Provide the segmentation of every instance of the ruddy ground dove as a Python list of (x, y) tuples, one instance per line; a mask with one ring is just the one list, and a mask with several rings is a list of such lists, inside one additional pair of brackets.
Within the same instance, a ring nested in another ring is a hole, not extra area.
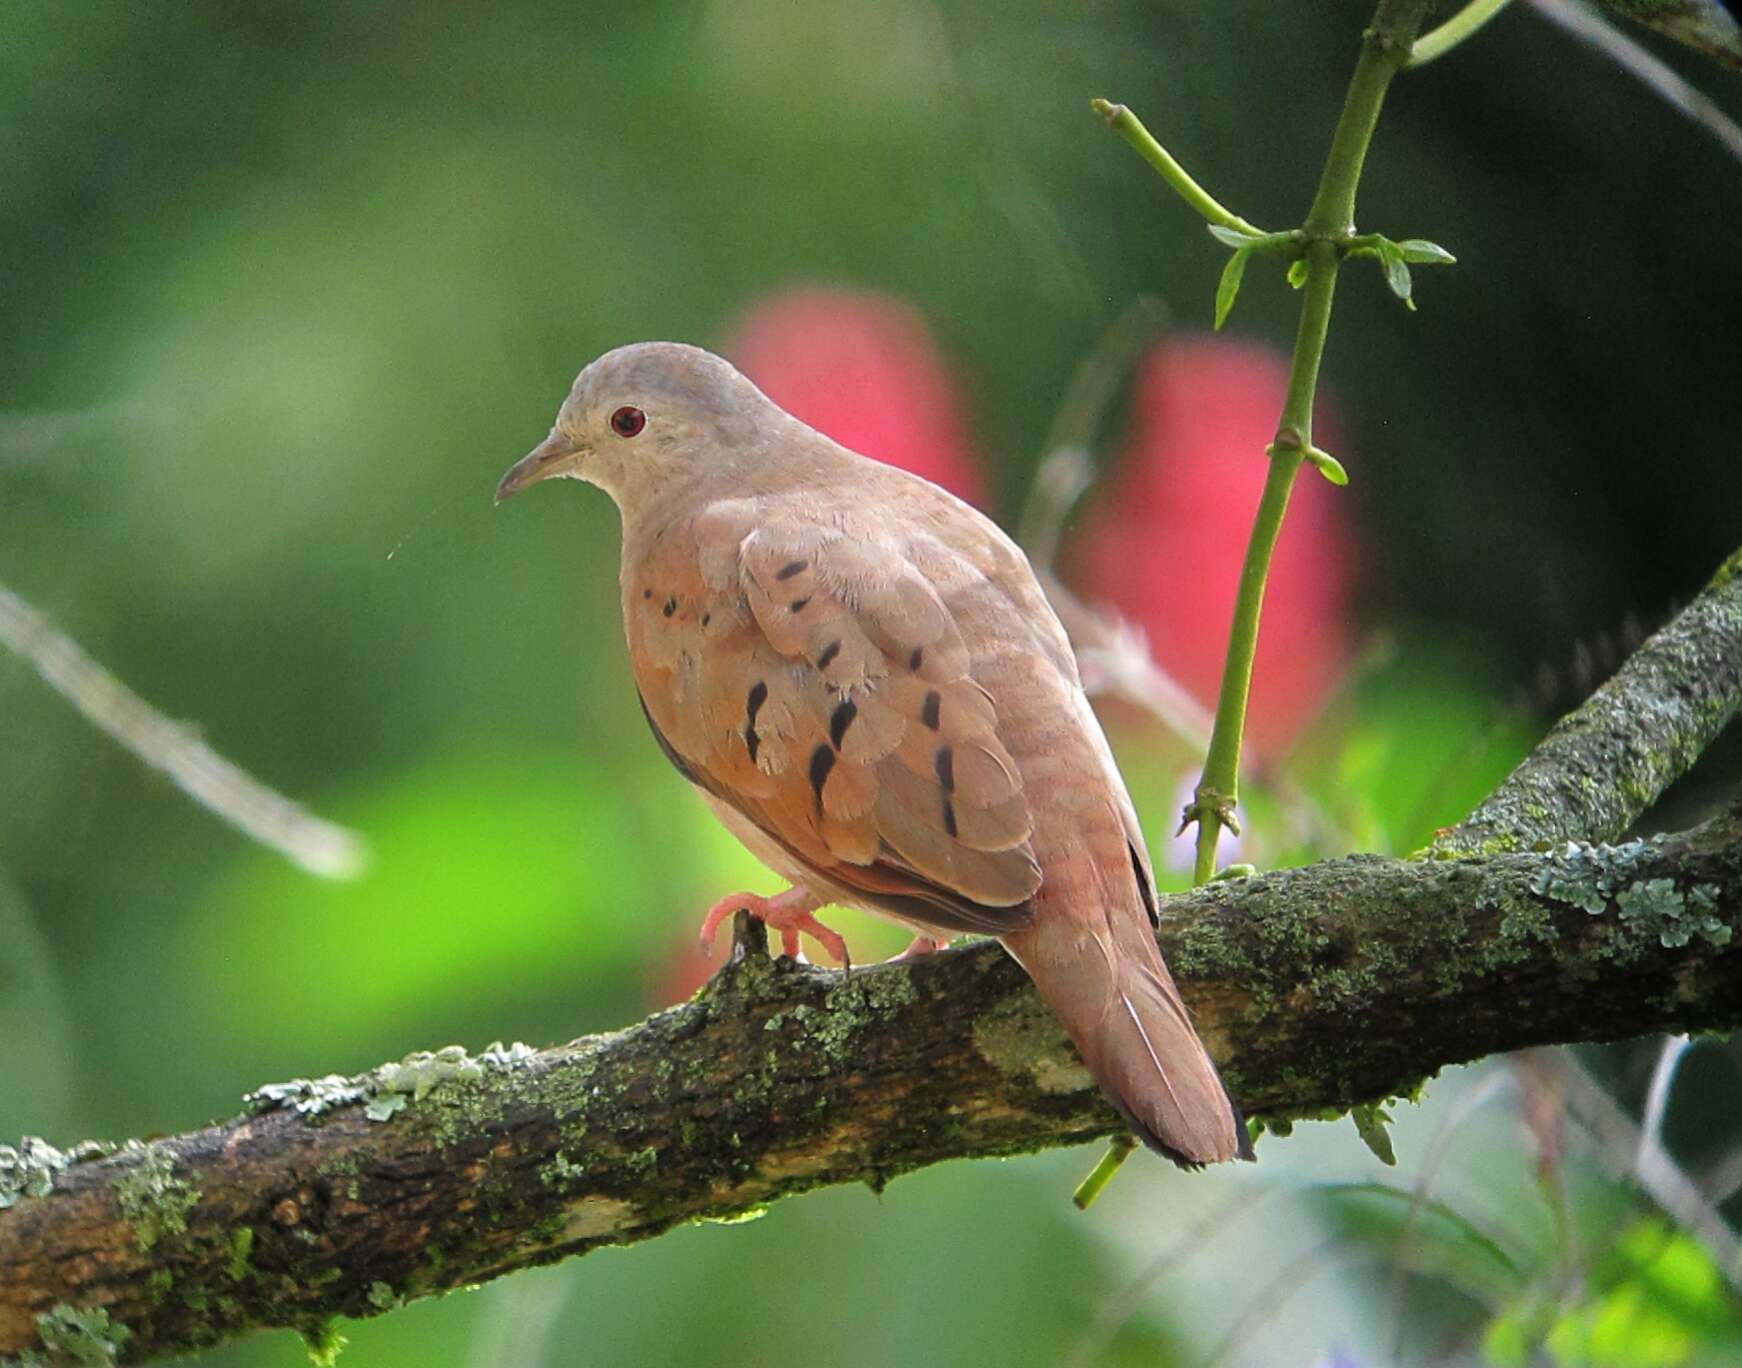
[(621, 598), (630, 658), (643, 709), (663, 751), (735, 836), (793, 887), (773, 899), (741, 894), (717, 904), (706, 925), (743, 906), (779, 930), (790, 954), (802, 929), (845, 960), (845, 946), (811, 914), (823, 904), (852, 905), (915, 929), (922, 950), (962, 931), (993, 935), (1030, 975), (1101, 1086), (1144, 1141), (1184, 1165), (1251, 1156), (1244, 1126), (1191, 1024), (1153, 935), (1156, 901), (1150, 864), (1134, 809), (1082, 687), (1068, 640), (1022, 553), (986, 516), (927, 481), (849, 451), (780, 409), (724, 360), (694, 346), (646, 342), (610, 351), (580, 372), (548, 438), (503, 476), (497, 502), (544, 477), (580, 478), (601, 487), (617, 502), (622, 522)]

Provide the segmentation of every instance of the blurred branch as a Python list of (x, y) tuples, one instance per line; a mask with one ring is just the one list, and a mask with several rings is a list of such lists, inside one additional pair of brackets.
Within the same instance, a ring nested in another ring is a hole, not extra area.
[[(1546, 17), (1608, 57), (1693, 122), (1710, 132), (1733, 158), (1742, 161), (1742, 128), (1716, 103), (1631, 34), (1607, 22), (1577, 0), (1531, 0), (1535, 8)], [(1727, 63), (1742, 68), (1742, 42), (1738, 42), (1736, 55)]]
[(1607, 683), (1557, 724), (1524, 761), (1465, 821), (1442, 833), (1431, 849), (1438, 856), (1545, 846), (1574, 839), (1604, 841), (1621, 836), (1691, 764), (1736, 714), (1742, 699), (1742, 554), (1739, 550), (1686, 609), (1642, 645)]
[(1036, 566), (1037, 575), (1072, 644), (1079, 665), (1084, 691), (1092, 698), (1112, 697), (1146, 712), (1161, 722), (1189, 751), (1201, 753), (1210, 735), (1210, 714), (1194, 696), (1155, 660), (1144, 632), (1109, 609), (1085, 603), (1049, 571)]
[[(36, 1140), (0, 1152), (0, 1352), (36, 1364), (77, 1336), (86, 1361), (143, 1361), (271, 1327), (294, 1327), (324, 1343), (331, 1316), (374, 1316), (416, 1299), (607, 1245), (635, 1243), (692, 1221), (743, 1219), (780, 1197), (835, 1183), (871, 1184), (947, 1159), (1014, 1154), (1124, 1131), (1019, 968), (989, 943), (845, 974), (768, 958), (764, 930), (739, 914), (732, 962), (693, 1000), (623, 1031), (552, 1048), (422, 1053), (364, 1075), (273, 1084), (251, 1095), (254, 1112), (179, 1137), (60, 1152)], [(1742, 698), (1742, 551), (1680, 616), (1643, 646), (1608, 686), (1558, 727), (1465, 828), (1500, 831), (1462, 860), (1357, 856), (1204, 886), (1167, 900), (1158, 937), (1231, 1091), (1257, 1116), (1317, 1115), (1409, 1092), (1446, 1065), (1530, 1046), (1742, 1027), (1742, 803), (1696, 830), (1615, 847), (1561, 844), (1568, 835), (1613, 836), (1692, 758)], [(1679, 1171), (1653, 1163), (1642, 1177), (1674, 1213), (1711, 1206)], [(1640, 1152), (1637, 1132), (1622, 1138), (1629, 1161)], [(1532, 786), (1538, 770), (1571, 782)], [(1538, 832), (1553, 849), (1524, 852)]]
[(1633, 1174), (1644, 1183), (1654, 1167), (1670, 1162), (1668, 1151), (1662, 1140), (1662, 1129), (1667, 1113), (1670, 1090), (1679, 1067), (1692, 1043), (1686, 1034), (1671, 1036), (1665, 1040), (1653, 1071), (1639, 1128), (1639, 1142), (1633, 1163)]
[(1742, 71), (1742, 26), (1722, 0), (1676, 0), (1675, 4), (1660, 0), (1600, 0), (1603, 8), (1613, 15), (1641, 24), (1669, 37), (1732, 70)]
[(1742, 1293), (1742, 1241), (1717, 1207), (1722, 1198), (1705, 1192), (1660, 1146), (1647, 1156), (1646, 1136), (1571, 1052), (1561, 1052), (1543, 1061), (1545, 1067), (1552, 1069), (1565, 1093), (1569, 1110), (1580, 1119), (1605, 1152), (1615, 1173), (1632, 1173), (1644, 1193), (1669, 1217), (1704, 1246), (1732, 1293)]
[(201, 805), (257, 841), (272, 848), (311, 873), (338, 878), (353, 876), (362, 867), (363, 847), (356, 834), (317, 817), (273, 791), (216, 752), (189, 728), (160, 714), (10, 589), (0, 584), (0, 645), (24, 660), (84, 717), (149, 766), (162, 772)]

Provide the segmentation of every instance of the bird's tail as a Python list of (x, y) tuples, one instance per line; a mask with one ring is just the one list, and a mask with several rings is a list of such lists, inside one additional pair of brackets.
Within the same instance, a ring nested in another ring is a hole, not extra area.
[(1114, 914), (1091, 927), (1074, 918), (1042, 916), (1027, 930), (1004, 938), (1006, 949), (1021, 963), (1077, 1047), (1083, 1062), (1144, 1143), (1186, 1168), (1253, 1155), (1245, 1124), (1197, 1035), (1144, 917)]

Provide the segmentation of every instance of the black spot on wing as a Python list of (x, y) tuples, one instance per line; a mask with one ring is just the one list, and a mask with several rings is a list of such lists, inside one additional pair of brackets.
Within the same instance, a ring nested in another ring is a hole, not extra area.
[(819, 671), (826, 670), (839, 653), (842, 643), (838, 640), (834, 640), (827, 645), (816, 661), (816, 667)]
[(917, 672), (921, 667), (923, 660), (923, 647), (915, 647), (911, 652), (908, 663), (910, 671)]
[(789, 610), (795, 615), (801, 613), (811, 600), (809, 596), (805, 596), (794, 600), (789, 605)]
[(858, 710), (855, 701), (848, 699), (838, 704), (833, 711), (830, 722), (830, 740), (835, 750), (839, 751), (847, 730), (855, 718)]
[(777, 572), (775, 578), (779, 581), (785, 581), (804, 571), (808, 566), (808, 561), (804, 559), (797, 559), (786, 564)]
[(824, 786), (836, 760), (835, 750), (827, 744), (819, 744), (812, 752), (809, 768), (809, 780), (814, 792), (817, 810), (820, 814), (822, 807), (822, 797)]
[(958, 825), (953, 803), (954, 781), (952, 749), (946, 745), (938, 748), (935, 757), (935, 772), (943, 792), (942, 803), (942, 823), (947, 834), (954, 839), (958, 833)]
[(928, 728), (936, 732), (940, 728), (941, 694), (936, 689), (927, 693), (921, 711), (921, 721)]
[(768, 689), (765, 681), (758, 681), (749, 691), (746, 702), (746, 720), (744, 730), (744, 736), (749, 755), (753, 763), (756, 761), (760, 739), (755, 726), (758, 713), (768, 697)]
[(941, 786), (946, 793), (954, 793), (953, 752), (950, 746), (938, 747), (935, 757), (935, 772)]

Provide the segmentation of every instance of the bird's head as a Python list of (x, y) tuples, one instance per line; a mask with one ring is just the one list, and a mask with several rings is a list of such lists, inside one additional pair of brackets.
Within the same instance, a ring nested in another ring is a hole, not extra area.
[(579, 373), (548, 437), (506, 472), (496, 490), (497, 503), (539, 480), (554, 477), (582, 479), (605, 489), (626, 512), (635, 504), (649, 502), (678, 483), (692, 483), (712, 467), (753, 446), (760, 427), (778, 410), (728, 362), (700, 348), (679, 343), (647, 342), (623, 346), (603, 354)]

